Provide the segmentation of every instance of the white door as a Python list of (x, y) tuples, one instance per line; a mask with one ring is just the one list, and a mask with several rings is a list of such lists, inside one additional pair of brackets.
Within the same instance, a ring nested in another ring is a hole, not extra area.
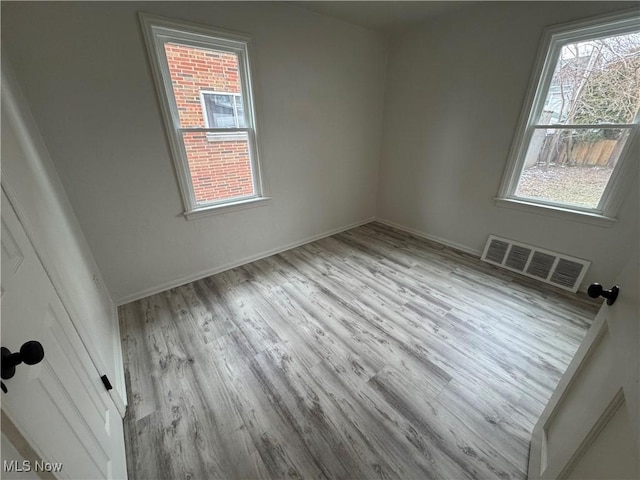
[(639, 282), (638, 252), (637, 247), (627, 266), (616, 282), (620, 288), (619, 296), (611, 307), (604, 303), (587, 335), (546, 407), (533, 432), (529, 465), (529, 479), (640, 479), (640, 455), (639, 351), (640, 322), (638, 297), (640, 293)]
[[(58, 478), (85, 479), (127, 478), (122, 420), (43, 267), (3, 189), (1, 218), (2, 274), (1, 294), (2, 326), (1, 344), (13, 352), (18, 351), (23, 343), (30, 340), (38, 340), (44, 348), (44, 359), (37, 365), (17, 365), (14, 378), (4, 380), (8, 393), (2, 393), (2, 410), (13, 422), (43, 461), (61, 464), (61, 469), (53, 474)], [(36, 479), (33, 470), (28, 476)]]

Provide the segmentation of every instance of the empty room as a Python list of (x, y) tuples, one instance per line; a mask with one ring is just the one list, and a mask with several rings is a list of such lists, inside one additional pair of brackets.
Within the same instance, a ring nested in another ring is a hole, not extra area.
[(2, 417), (2, 479), (435, 479), (636, 479), (640, 477), (640, 315), (639, 310), (640, 10), (636, 2), (362, 1), (154, 1), (74, 2), (2, 1), (1, 8)]

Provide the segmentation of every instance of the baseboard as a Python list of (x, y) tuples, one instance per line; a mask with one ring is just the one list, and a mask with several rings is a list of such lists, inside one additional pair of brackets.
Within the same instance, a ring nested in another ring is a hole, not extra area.
[(118, 314), (118, 310), (116, 304), (112, 300), (111, 317), (117, 331), (117, 336), (113, 339), (114, 349), (115, 378), (112, 380), (115, 384), (113, 389), (108, 391), (113, 400), (122, 418), (125, 418), (128, 403), (127, 394), (122, 346), (120, 331), (120, 324)]
[(453, 248), (477, 257), (481, 256), (482, 252), (481, 250), (477, 250), (461, 244), (454, 242), (408, 227), (396, 223), (382, 218), (376, 217), (375, 221), (388, 226), (434, 242)]
[(370, 223), (376, 220), (375, 216), (370, 218), (315, 235), (253, 255), (244, 258), (224, 265), (213, 268), (200, 271), (192, 275), (181, 277), (173, 281), (163, 283), (150, 288), (115, 300), (115, 303), (119, 306), (186, 284), (213, 275), (283, 252), (342, 232), (348, 230)]

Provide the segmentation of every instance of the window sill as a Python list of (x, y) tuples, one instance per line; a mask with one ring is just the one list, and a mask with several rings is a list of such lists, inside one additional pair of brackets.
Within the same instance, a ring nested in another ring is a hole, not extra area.
[(577, 211), (566, 208), (543, 205), (525, 201), (507, 198), (495, 198), (496, 206), (500, 207), (520, 210), (535, 214), (554, 217), (576, 222), (585, 223), (602, 227), (611, 227), (617, 222), (616, 218), (593, 213)]
[(266, 205), (271, 203), (271, 197), (257, 197), (259, 198), (242, 199), (224, 204), (205, 206), (184, 212), (184, 215), (187, 220), (192, 220), (207, 216), (222, 214)]

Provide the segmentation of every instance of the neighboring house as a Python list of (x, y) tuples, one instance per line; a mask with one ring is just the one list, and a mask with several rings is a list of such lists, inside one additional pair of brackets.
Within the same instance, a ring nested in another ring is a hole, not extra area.
[[(181, 121), (182, 127), (243, 127), (242, 97), (240, 88), (237, 58), (234, 55), (222, 52), (217, 53), (181, 45), (173, 44), (166, 47), (167, 58)], [(185, 134), (185, 146), (197, 202), (202, 203), (233, 197), (247, 196), (253, 194), (253, 186), (246, 135), (242, 133), (201, 133)]]

